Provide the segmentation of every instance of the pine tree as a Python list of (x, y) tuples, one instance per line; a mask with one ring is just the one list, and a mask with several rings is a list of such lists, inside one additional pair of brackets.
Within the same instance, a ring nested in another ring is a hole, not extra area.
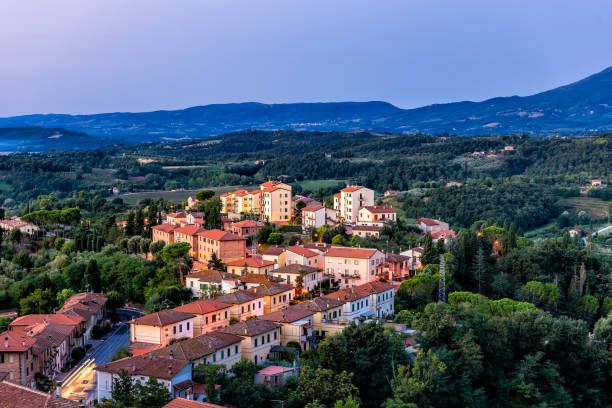
[(421, 263), (424, 265), (433, 264), (437, 263), (438, 259), (438, 256), (436, 248), (434, 246), (431, 234), (429, 232), (425, 235), (424, 240), (423, 251), (421, 259)]

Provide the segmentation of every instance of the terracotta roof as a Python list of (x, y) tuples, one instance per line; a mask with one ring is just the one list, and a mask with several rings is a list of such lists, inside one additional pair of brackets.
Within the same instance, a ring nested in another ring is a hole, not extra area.
[(325, 255), (327, 257), (358, 258), (361, 259), (368, 259), (374, 255), (377, 251), (377, 249), (367, 248), (355, 248), (347, 247), (333, 246), (329, 248)]
[(259, 190), (254, 190), (249, 192), (248, 194), (253, 195), (260, 194), (261, 192), (261, 190), (257, 189)]
[(407, 261), (411, 259), (411, 257), (404, 255), (391, 253), (387, 253), (389, 254), (386, 254), (386, 261), (389, 262), (398, 262)]
[(313, 250), (324, 252), (326, 252), (333, 245), (329, 244), (320, 242), (317, 242), (313, 243), (305, 243), (301, 246), (308, 249)]
[(336, 198), (341, 198), (341, 193), (337, 193), (332, 196)]
[(241, 197), (247, 194), (247, 191), (245, 190), (238, 190), (233, 193), (234, 196)]
[(266, 188), (262, 191), (265, 192), (272, 192), (280, 189), (287, 190), (289, 189), (283, 186), (275, 186), (273, 187)]
[(172, 400), (161, 408), (225, 408), (222, 406), (214, 404), (195, 401), (177, 397)]
[(257, 295), (262, 294), (265, 296), (271, 296), (283, 293), (289, 291), (295, 291), (295, 287), (289, 284), (273, 283), (265, 283), (261, 285), (247, 290)]
[(265, 295), (261, 294), (255, 294), (244, 290), (240, 290), (234, 292), (217, 297), (216, 300), (221, 302), (233, 304), (233, 305), (246, 303), (254, 300), (258, 298), (261, 298)]
[(195, 278), (203, 282), (208, 282), (221, 283), (223, 278), (223, 273), (215, 270), (206, 269), (186, 275), (185, 278)]
[(300, 270), (304, 270), (305, 274), (316, 272), (321, 270), (315, 267), (296, 264), (290, 264), (283, 267), (278, 268), (270, 272), (272, 274), (276, 273), (291, 274), (299, 274)]
[(60, 325), (52, 323), (46, 323), (48, 324), (37, 325), (30, 330), (34, 332), (33, 336), (37, 342), (33, 346), (34, 355), (40, 355), (49, 350), (53, 349), (53, 347), (59, 347), (62, 343), (68, 339), (72, 331), (70, 326)]
[(363, 289), (359, 289), (357, 288), (342, 289), (332, 293), (323, 296), (323, 298), (327, 298), (334, 299), (347, 302), (356, 300), (361, 299), (370, 295), (370, 293)]
[(301, 307), (297, 304), (271, 313), (268, 313), (258, 317), (259, 319), (285, 323), (291, 323), (305, 318), (313, 315), (314, 312), (305, 307)]
[(308, 258), (318, 256), (319, 254), (315, 252), (300, 246), (291, 246), (286, 248), (286, 251), (289, 251)]
[(217, 330), (220, 332), (233, 334), (239, 336), (244, 336), (249, 337), (265, 333), (280, 327), (280, 324), (271, 321), (254, 318), (241, 322), (233, 324), (224, 328)]
[(210, 313), (220, 310), (233, 307), (231, 306), (233, 305), (221, 302), (214, 299), (203, 299), (174, 308), (173, 310), (181, 312), (189, 313), (199, 315)]
[(0, 334), (0, 352), (21, 352), (25, 351), (29, 349), (33, 346), (36, 341), (36, 339), (30, 336), (25, 335), (10, 331), (6, 331)]
[(444, 229), (440, 230), (430, 232), (432, 239), (434, 239), (445, 238), (449, 236), (450, 236), (454, 238), (456, 236), (455, 231), (451, 230)]
[(171, 358), (183, 361), (194, 361), (219, 350), (237, 343), (241, 342), (243, 338), (227, 333), (223, 333), (219, 331), (215, 331), (191, 338), (186, 339), (159, 349), (151, 351), (149, 354), (156, 357), (167, 358)]
[(64, 325), (75, 326), (79, 324), (85, 320), (82, 317), (66, 315), (64, 314), (31, 314), (29, 315), (21, 316), (12, 321), (9, 325), (9, 327), (22, 326), (29, 326), (43, 323), (47, 322), (51, 322)]
[(226, 262), (226, 266), (235, 266), (244, 267), (245, 263), (248, 267), (255, 268), (260, 268), (274, 265), (275, 262), (256, 258), (246, 258), (244, 259), (240, 259)]
[(420, 218), (416, 220), (418, 224), (423, 223), (426, 225), (431, 226), (439, 225), (441, 222), (441, 221), (429, 218)]
[(67, 299), (62, 307), (58, 312), (62, 314), (70, 314), (80, 316), (87, 320), (93, 315), (101, 311), (105, 307), (107, 300), (105, 295), (97, 293), (85, 292), (83, 293), (78, 293)]
[(322, 205), (314, 204), (315, 205), (310, 205), (303, 208), (302, 207), (302, 212), (307, 212), (316, 211), (320, 210), (324, 208)]
[(276, 180), (273, 180), (265, 182), (260, 185), (262, 187), (267, 188), (276, 186), (277, 184), (281, 184), (281, 182)]
[(122, 370), (126, 370), (131, 376), (151, 376), (160, 379), (170, 380), (179, 373), (179, 371), (189, 364), (189, 361), (181, 360), (177, 358), (167, 358), (155, 356), (150, 353), (132, 357), (128, 357), (118, 360), (94, 368), (99, 371), (119, 374)]
[(346, 302), (340, 300), (329, 298), (317, 297), (309, 301), (298, 304), (300, 307), (304, 307), (314, 312), (322, 312), (342, 305)]
[(262, 274), (250, 273), (245, 275), (237, 276), (235, 279), (243, 283), (252, 284), (278, 283), (284, 281), (282, 278), (274, 277), (270, 275)]
[(204, 230), (195, 225), (185, 225), (185, 226), (178, 228), (177, 227), (174, 231), (175, 234), (178, 233), (184, 234), (190, 236), (192, 236), (204, 231), (206, 230)]
[(231, 224), (232, 227), (241, 227), (239, 228), (248, 227), (263, 227), (264, 224), (253, 220), (242, 220), (244, 221), (236, 222)]
[(281, 374), (287, 372), (294, 371), (294, 367), (274, 366), (267, 366), (258, 372), (258, 374), (263, 375), (276, 375)]
[(176, 218), (182, 218), (186, 217), (186, 213), (181, 211), (177, 212), (167, 214), (167, 217)]
[(284, 248), (278, 247), (269, 247), (261, 254), (266, 255), (278, 255), (282, 254), (285, 250)]
[(167, 233), (171, 232), (176, 229), (178, 228), (174, 225), (166, 223), (167, 224), (164, 224), (156, 225), (152, 227), (151, 226), (152, 230), (156, 230), (161, 231)]
[(355, 288), (358, 289), (363, 290), (370, 293), (381, 293), (395, 288), (391, 282), (372, 281), (358, 286)]
[(46, 393), (22, 386), (11, 383), (3, 380), (0, 384), (0, 408), (77, 408), (80, 406), (77, 402), (62, 398), (55, 395)]
[(180, 312), (173, 310), (163, 310), (158, 312), (146, 315), (132, 321), (135, 324), (142, 325), (155, 326), (159, 327), (183, 321), (195, 317), (189, 313)]
[(218, 241), (229, 241), (242, 240), (246, 240), (246, 238), (224, 231), (217, 229), (209, 230), (200, 231), (197, 235), (213, 240)]
[(362, 208), (366, 208), (369, 212), (374, 213), (396, 213), (396, 211), (390, 206), (366, 206)]
[(354, 192), (356, 191), (364, 188), (363, 186), (359, 186), (355, 185), (353, 186), (348, 186), (342, 189), (341, 192)]

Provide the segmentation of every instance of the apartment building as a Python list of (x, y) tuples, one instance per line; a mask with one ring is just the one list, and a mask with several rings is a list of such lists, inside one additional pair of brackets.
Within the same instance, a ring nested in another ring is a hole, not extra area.
[[(8, 373), (8, 381), (25, 386), (33, 386), (34, 382), (35, 362), (33, 348), (36, 341), (33, 337), (23, 334), (11, 331), (6, 331), (0, 334), (0, 372), (4, 372)], [(2, 397), (0, 395), (0, 402)]]
[(395, 210), (390, 206), (366, 206), (359, 209), (358, 216), (358, 225), (377, 226), (382, 227), (385, 223), (397, 221), (397, 214)]
[(242, 322), (237, 323), (220, 330), (220, 332), (231, 334), (242, 338), (241, 348), (242, 350), (242, 358), (248, 359), (256, 364), (260, 364), (268, 359), (268, 356), (272, 347), (280, 345), (280, 324), (272, 321), (264, 320), (255, 318)]
[(291, 186), (279, 181), (269, 181), (260, 185), (260, 188), (262, 192), (262, 218), (267, 220), (270, 222), (287, 222), (292, 219), (292, 215)]
[(359, 286), (357, 289), (362, 290), (370, 294), (370, 310), (374, 315), (375, 317), (380, 318), (394, 314), (394, 288), (393, 284), (389, 282), (374, 281)]
[(173, 310), (163, 310), (130, 321), (130, 340), (133, 354), (138, 354), (140, 350), (152, 349), (166, 346), (176, 339), (189, 338), (193, 337), (194, 314), (181, 312)]
[(320, 227), (326, 224), (326, 209), (321, 205), (316, 204), (314, 205), (309, 205), (303, 208), (302, 209), (302, 227), (303, 231), (310, 229), (315, 229)]
[(306, 350), (314, 346), (314, 340), (312, 328), (314, 317), (314, 312), (304, 307), (300, 307), (299, 304), (271, 313), (265, 314), (258, 319), (275, 322), (281, 325), (280, 333), (282, 346), (286, 346), (290, 342), (295, 342), (301, 345), (302, 350)]
[(385, 255), (380, 251), (376, 249), (356, 248), (331, 246), (325, 254), (325, 273), (333, 278), (340, 283), (340, 288), (348, 288), (357, 286), (372, 281), (376, 279), (376, 269), (384, 263)]
[(176, 243), (180, 242), (184, 242), (188, 243), (191, 247), (189, 254), (195, 258), (198, 256), (198, 234), (206, 230), (202, 229), (195, 225), (185, 225), (174, 230), (174, 240)]
[(370, 292), (361, 288), (354, 287), (356, 288), (341, 289), (335, 292), (323, 296), (323, 298), (336, 300), (340, 302), (344, 302), (342, 312), (342, 316), (339, 317), (339, 320), (350, 323), (354, 322), (358, 324), (361, 321), (367, 318), (375, 316), (374, 314), (370, 309)]
[(339, 194), (334, 196), (334, 209), (339, 211), (340, 220), (350, 224), (354, 224), (357, 223), (359, 215), (359, 209), (366, 206), (374, 206), (374, 191), (365, 187), (351, 185), (353, 186), (348, 186), (341, 190)]
[(232, 305), (218, 301), (214, 299), (202, 299), (172, 309), (178, 312), (193, 314), (193, 335), (198, 336), (202, 334), (211, 332), (228, 326), (230, 321)]
[(290, 246), (285, 248), (286, 254), (286, 265), (297, 264), (301, 265), (314, 267), (319, 268), (323, 268), (323, 255), (319, 252), (308, 249), (301, 246)]
[(198, 252), (197, 257), (200, 261), (205, 262), (211, 259), (213, 252), (220, 259), (225, 262), (246, 257), (246, 238), (238, 236), (229, 232), (215, 229), (197, 232), (197, 238), (198, 242), (197, 247)]
[(275, 268), (285, 266), (286, 260), (285, 249), (281, 247), (268, 247), (262, 254), (262, 259), (274, 262)]
[(237, 275), (244, 275), (249, 273), (258, 274), (267, 274), (274, 269), (274, 262), (258, 258), (245, 258), (226, 262), (227, 270), (231, 273)]
[(248, 291), (258, 296), (263, 296), (264, 304), (264, 314), (276, 311), (288, 306), (295, 295), (295, 287), (289, 284), (277, 283), (264, 283), (264, 284), (248, 289)]
[(229, 226), (229, 232), (242, 237), (251, 237), (256, 235), (258, 231), (262, 228), (264, 224), (256, 221), (250, 220), (245, 220), (233, 223)]
[(152, 242), (163, 241), (167, 245), (174, 243), (174, 230), (178, 228), (175, 225), (168, 223), (162, 224), (151, 227), (152, 233)]
[(233, 305), (230, 318), (234, 318), (240, 321), (244, 321), (254, 317), (264, 315), (263, 294), (258, 294), (252, 293), (246, 290), (239, 290), (228, 294), (217, 297), (216, 300)]
[(296, 264), (292, 264), (272, 270), (271, 274), (272, 276), (283, 279), (287, 283), (296, 286), (298, 277), (302, 276), (302, 286), (304, 291), (312, 291), (319, 283), (323, 281), (323, 274), (322, 269)]

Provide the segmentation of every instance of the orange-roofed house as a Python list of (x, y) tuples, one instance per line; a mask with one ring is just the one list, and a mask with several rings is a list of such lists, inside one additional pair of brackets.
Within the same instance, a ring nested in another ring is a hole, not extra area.
[(397, 214), (395, 210), (390, 206), (365, 206), (360, 209), (359, 212), (358, 224), (362, 225), (377, 226), (382, 226), (388, 222), (397, 222)]
[[(8, 373), (8, 381), (26, 386), (32, 386), (34, 382), (34, 362), (33, 347), (36, 341), (33, 337), (12, 331), (6, 331), (0, 334), (0, 372), (4, 372)], [(2, 406), (2, 396), (0, 393), (0, 406)]]
[(286, 265), (286, 256), (285, 249), (281, 247), (268, 247), (261, 255), (264, 260), (273, 261), (275, 264), (275, 268), (281, 267)]
[(445, 242), (449, 239), (457, 237), (455, 231), (446, 229), (442, 229), (431, 232), (432, 239), (435, 244), (438, 240), (442, 240), (444, 242)]
[(28, 334), (32, 328), (49, 323), (65, 326), (70, 334), (69, 337), (69, 343), (71, 348), (79, 346), (84, 346), (84, 335), (86, 322), (83, 316), (57, 313), (58, 314), (32, 314), (19, 317), (12, 321), (9, 325), (9, 329), (10, 331), (22, 334)]
[(285, 346), (290, 342), (296, 342), (301, 345), (302, 350), (306, 350), (314, 346), (313, 328), (314, 316), (315, 312), (306, 307), (302, 307), (300, 303), (274, 312), (265, 314), (259, 317), (260, 320), (267, 320), (281, 324), (281, 345)]
[(338, 210), (340, 219), (345, 222), (353, 224), (357, 223), (359, 215), (359, 209), (366, 206), (374, 206), (374, 191), (362, 186), (351, 185), (344, 188), (340, 191), (340, 196), (336, 201), (336, 197), (334, 197), (334, 209)]
[(394, 298), (395, 288), (393, 284), (389, 282), (374, 281), (358, 286), (356, 289), (364, 290), (370, 294), (370, 311), (378, 318), (389, 316), (394, 314)]
[(170, 213), (166, 215), (166, 223), (168, 223), (178, 227), (185, 225), (186, 221), (187, 214), (184, 212), (180, 211), (178, 212)]
[(325, 263), (325, 273), (333, 278), (340, 283), (340, 288), (348, 288), (356, 286), (372, 281), (376, 279), (376, 269), (384, 263), (385, 257), (383, 253), (377, 249), (361, 248), (355, 248), (336, 246), (331, 246), (324, 255)]
[(277, 181), (269, 181), (260, 185), (260, 188), (262, 192), (262, 217), (270, 222), (289, 222), (292, 218), (292, 190), (290, 185)]
[(251, 220), (244, 220), (239, 222), (233, 223), (230, 225), (229, 232), (242, 237), (250, 237), (256, 235), (259, 230), (263, 227), (263, 223)]
[(198, 233), (198, 252), (197, 257), (200, 261), (205, 262), (209, 261), (214, 253), (217, 257), (225, 262), (236, 259), (245, 258), (246, 254), (246, 238), (222, 230), (214, 229), (202, 231)]
[(226, 262), (227, 270), (229, 272), (236, 275), (244, 275), (248, 273), (257, 274), (267, 274), (274, 269), (275, 265), (274, 261), (270, 261), (258, 258), (246, 258), (242, 259), (237, 259), (232, 261)]
[(166, 223), (167, 224), (162, 224), (151, 227), (152, 233), (152, 242), (163, 241), (167, 245), (174, 243), (174, 231), (177, 227), (172, 224)]
[(217, 330), (224, 327), (228, 326), (231, 315), (230, 316), (233, 305), (221, 302), (214, 299), (202, 299), (174, 308), (173, 310), (181, 312), (189, 313), (195, 316), (193, 320), (193, 335), (195, 336)]
[[(163, 310), (130, 321), (130, 338), (132, 350), (134, 354), (138, 354), (138, 350), (143, 349), (147, 349), (146, 345), (154, 345), (154, 348), (162, 347), (168, 345), (173, 339), (189, 338), (193, 337), (193, 325), (194, 315), (190, 313), (181, 312), (173, 310)], [(145, 345), (141, 348), (141, 344)]]
[(259, 296), (259, 295), (263, 295), (264, 303), (264, 314), (273, 312), (288, 306), (295, 295), (295, 289), (292, 285), (284, 283), (263, 283), (265, 284), (248, 289), (247, 291)]
[(296, 367), (272, 366), (267, 366), (256, 373), (255, 378), (255, 383), (260, 383), (265, 385), (269, 387), (274, 390), (281, 390), (289, 377), (298, 375)]
[(416, 222), (419, 227), (424, 233), (431, 232), (439, 230), (449, 230), (449, 224), (436, 219), (426, 218), (419, 218)]
[[(196, 401), (178, 397), (172, 400), (161, 408), (224, 408), (223, 406), (209, 403)], [(194, 387), (199, 384), (195, 384), (194, 386)]]
[(77, 408), (81, 406), (78, 402), (63, 398), (55, 395), (25, 387), (26, 386), (14, 384), (8, 381), (3, 381), (0, 375), (0, 407), (5, 408)]
[(286, 252), (286, 265), (296, 264), (301, 265), (319, 268), (323, 269), (323, 256), (320, 252), (305, 248), (301, 246), (290, 246), (285, 248)]
[(195, 258), (198, 256), (198, 234), (205, 231), (197, 226), (195, 225), (185, 225), (174, 230), (174, 238), (175, 242), (186, 242), (191, 246), (190, 255)]
[(216, 300), (225, 303), (232, 304), (233, 306), (231, 313), (231, 317), (238, 319), (240, 321), (244, 321), (254, 317), (260, 316), (264, 314), (263, 294), (257, 294), (244, 290), (237, 290), (237, 291), (217, 297)]
[(332, 293), (323, 296), (323, 298), (333, 299), (340, 302), (344, 302), (342, 314), (339, 318), (339, 320), (351, 323), (353, 322), (357, 323), (364, 319), (375, 316), (374, 314), (370, 309), (370, 292), (360, 287), (351, 287), (353, 288), (341, 289)]
[(84, 341), (88, 343), (94, 326), (98, 325), (106, 317), (106, 309), (107, 297), (101, 293), (85, 292), (75, 294), (66, 300), (61, 309), (57, 312), (66, 315), (79, 316), (84, 319)]

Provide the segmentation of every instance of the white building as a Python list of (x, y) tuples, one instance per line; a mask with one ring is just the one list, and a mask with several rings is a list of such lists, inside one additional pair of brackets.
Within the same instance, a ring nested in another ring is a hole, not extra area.
[(370, 310), (378, 319), (389, 315), (394, 315), (394, 287), (392, 284), (387, 282), (373, 281), (360, 286), (356, 289), (360, 289), (370, 293)]
[(365, 206), (360, 209), (358, 215), (359, 213), (358, 223), (359, 225), (376, 226), (382, 226), (386, 223), (391, 222), (397, 222), (397, 214), (395, 210), (390, 206)]
[(384, 263), (385, 259), (385, 254), (376, 249), (343, 247), (339, 246), (332, 246), (327, 251), (324, 257), (325, 273), (340, 282), (340, 287), (345, 288), (354, 287), (372, 281), (376, 279), (376, 268)]
[(340, 219), (347, 223), (353, 224), (358, 221), (358, 212), (360, 208), (374, 205), (374, 191), (362, 186), (347, 186), (339, 192), (340, 196), (334, 196), (334, 209), (338, 210), (339, 212)]

